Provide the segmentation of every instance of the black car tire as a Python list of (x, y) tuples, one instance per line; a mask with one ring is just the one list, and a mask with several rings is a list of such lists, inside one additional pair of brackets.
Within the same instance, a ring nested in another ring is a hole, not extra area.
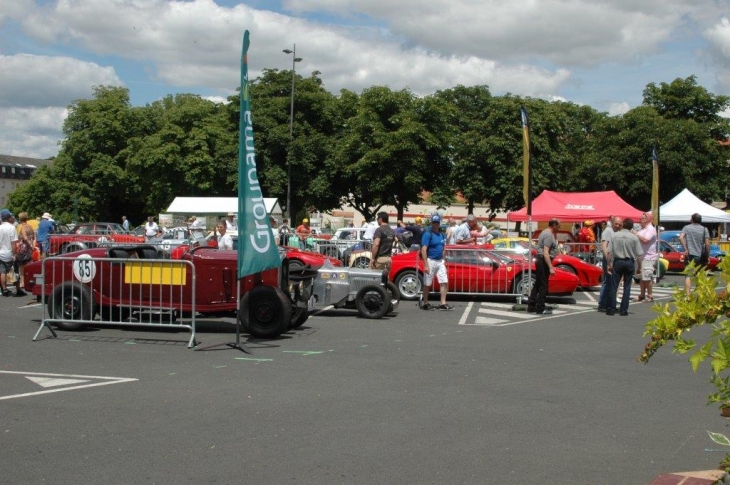
[(291, 304), (288, 297), (278, 288), (267, 286), (258, 286), (245, 294), (241, 299), (239, 317), (242, 328), (252, 336), (258, 338), (275, 338), (286, 332), (289, 328), (292, 317)]
[(358, 291), (355, 300), (356, 307), (361, 317), (369, 319), (379, 319), (386, 315), (390, 306), (389, 296), (387, 291), (383, 287), (374, 285), (369, 285)]
[(363, 269), (366, 269), (370, 267), (370, 258), (364, 257), (359, 257), (353, 262), (352, 267)]
[(50, 317), (53, 319), (64, 320), (55, 324), (60, 328), (69, 331), (76, 330), (86, 324), (78, 321), (91, 320), (95, 312), (95, 305), (91, 291), (87, 287), (75, 282), (66, 282), (56, 287), (51, 294), (47, 304)]
[(514, 293), (519, 295), (520, 294), (524, 297), (529, 297), (533, 286), (536, 284), (537, 280), (536, 276), (534, 274), (529, 277), (530, 281), (527, 281), (528, 277), (528, 273), (523, 273), (515, 278), (514, 287)]
[(556, 269), (560, 269), (571, 273), (575, 275), (577, 275), (577, 271), (572, 267), (566, 264), (558, 264), (556, 267)]
[(308, 320), (309, 316), (309, 312), (307, 308), (297, 307), (292, 311), (292, 316), (290, 328), (295, 329), (300, 327)]
[(406, 270), (399, 274), (396, 280), (395, 284), (399, 294), (399, 298), (405, 300), (417, 300), (423, 289), (423, 280), (421, 275), (415, 270)]

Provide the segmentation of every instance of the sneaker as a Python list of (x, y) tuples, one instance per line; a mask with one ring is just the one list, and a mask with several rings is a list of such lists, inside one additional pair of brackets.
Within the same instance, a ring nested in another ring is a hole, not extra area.
[(428, 303), (424, 303), (420, 308), (423, 310), (434, 310), (434, 307)]
[(553, 313), (554, 312), (550, 309), (546, 309), (535, 313), (539, 314), (548, 315), (552, 315)]
[(11, 292), (9, 290), (5, 289), (2, 290), (2, 294), (4, 297), (8, 297), (11, 296)]
[(16, 289), (15, 297), (22, 297), (27, 295), (27, 293), (21, 289)]
[(448, 304), (442, 304), (438, 306), (439, 311), (440, 310), (454, 310), (454, 307)]
[(602, 307), (599, 306), (597, 309), (598, 312), (605, 312), (607, 311), (606, 308)]

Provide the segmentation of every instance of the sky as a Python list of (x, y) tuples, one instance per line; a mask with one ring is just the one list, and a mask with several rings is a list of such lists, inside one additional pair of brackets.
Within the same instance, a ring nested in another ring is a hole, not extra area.
[(306, 76), (317, 70), (327, 89), (336, 94), (343, 88), (357, 92), (374, 85), (386, 85), (395, 90), (406, 88), (422, 96), (459, 85), (487, 85), (493, 95), (511, 94), (578, 103), (617, 116), (641, 104), (644, 87), (694, 75), (698, 83), (712, 93), (730, 95), (730, 0), (250, 0), (243, 2), (224, 0), (0, 0), (0, 154), (40, 158), (57, 155), (63, 122), (73, 101), (91, 98), (93, 85), (127, 86), (133, 106), (143, 106), (172, 93), (193, 93), (218, 101), (236, 92), (240, 77), (239, 64), (243, 31), (250, 30), (249, 73), (252, 80), (264, 69), (290, 70), (293, 56), (281, 51), (296, 48), (296, 73)]

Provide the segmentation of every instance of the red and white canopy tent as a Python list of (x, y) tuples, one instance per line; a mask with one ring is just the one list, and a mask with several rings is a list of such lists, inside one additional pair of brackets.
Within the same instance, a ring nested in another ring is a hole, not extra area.
[[(545, 190), (532, 202), (532, 211), (531, 220), (536, 221), (546, 221), (552, 218), (556, 218), (564, 222), (575, 222), (607, 220), (609, 216), (615, 215), (625, 218), (630, 217), (638, 221), (643, 211), (635, 208), (623, 200), (613, 191), (585, 192), (556, 192)], [(507, 219), (517, 221), (528, 221), (526, 207), (518, 211), (510, 213)]]

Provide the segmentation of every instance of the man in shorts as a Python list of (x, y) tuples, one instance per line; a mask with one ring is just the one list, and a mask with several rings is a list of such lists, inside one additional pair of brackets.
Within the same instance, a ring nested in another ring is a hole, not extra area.
[(377, 221), (379, 225), (375, 231), (373, 237), (373, 241), (370, 266), (373, 269), (382, 270), (389, 275), (391, 264), (391, 256), (393, 247), (395, 240), (395, 231), (388, 225), (389, 217), (386, 212), (379, 212), (377, 215)]
[[(683, 248), (688, 266), (693, 261), (696, 265), (700, 265), (703, 248), (709, 253), (710, 240), (708, 229), (701, 225), (702, 217), (698, 212), (691, 216), (691, 223), (683, 227), (680, 237), (680, 242)], [(691, 274), (688, 273), (685, 279), (685, 291), (688, 298), (691, 293)]]
[[(453, 310), (454, 307), (446, 303), (446, 299), (448, 291), (448, 277), (444, 259), (443, 258), (446, 236), (440, 230), (441, 217), (437, 214), (431, 215), (431, 230), (423, 233), (421, 241), (421, 256), (424, 262), (424, 282), (423, 303), (421, 308), (425, 310), (433, 310), (437, 308), (440, 310)], [(440, 305), (436, 307), (432, 306), (428, 303), (429, 294), (432, 286), (434, 276), (437, 278), (440, 286)]]
[(657, 245), (657, 232), (652, 222), (652, 217), (650, 213), (643, 213), (640, 219), (641, 228), (636, 234), (639, 239), (644, 256), (641, 262), (640, 273), (640, 294), (635, 301), (642, 302), (653, 302), (654, 300), (652, 292), (654, 273), (658, 258)]

